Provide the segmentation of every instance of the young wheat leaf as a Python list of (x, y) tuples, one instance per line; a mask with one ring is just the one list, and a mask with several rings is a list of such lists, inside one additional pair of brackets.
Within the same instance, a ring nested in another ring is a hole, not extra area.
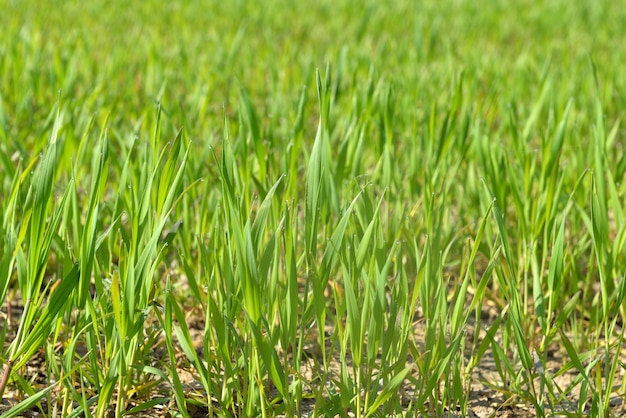
[(19, 348), (14, 353), (13, 358), (19, 360), (15, 360), (14, 369), (19, 369), (27, 363), (33, 355), (41, 346), (50, 333), (52, 325), (67, 303), (78, 282), (80, 274), (78, 264), (76, 264), (72, 270), (64, 277), (51, 295), (48, 303), (42, 310), (38, 320)]

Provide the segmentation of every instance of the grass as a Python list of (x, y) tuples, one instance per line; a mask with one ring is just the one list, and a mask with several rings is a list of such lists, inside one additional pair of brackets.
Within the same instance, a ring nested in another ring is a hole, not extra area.
[(56, 2), (47, 10), (27, 2), (2, 1), (4, 36), (0, 44), (0, 368), (1, 418), (12, 417), (33, 410), (45, 416), (116, 416), (165, 412), (178, 416), (419, 416), (470, 415), (485, 396), (497, 404), (490, 412), (546, 416), (616, 416), (623, 413), (626, 385), (623, 347), (626, 286), (625, 133), (621, 123), (626, 96), (625, 51), (621, 39), (626, 13), (615, 2), (543, 2), (395, 1), (383, 7), (376, 2), (320, 1), (309, 4), (276, 0), (264, 5), (251, 2), (166, 3)]

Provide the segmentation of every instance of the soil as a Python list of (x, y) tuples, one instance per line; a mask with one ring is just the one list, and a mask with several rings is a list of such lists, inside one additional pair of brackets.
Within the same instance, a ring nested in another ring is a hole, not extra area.
[[(507, 382), (503, 382), (493, 353), (490, 346), (471, 373), (468, 404), (466, 416), (484, 418), (533, 417), (537, 415), (532, 404), (521, 399), (507, 390)], [(568, 393), (555, 405), (554, 414), (565, 416), (589, 416), (590, 400), (586, 398), (584, 414), (577, 413), (579, 400), (571, 395), (579, 392), (580, 384), (576, 370), (572, 367), (566, 373), (557, 373), (569, 360), (565, 350), (555, 345), (548, 350), (548, 360), (544, 373), (552, 376), (556, 393)], [(27, 364), (20, 376), (30, 382), (31, 386), (44, 388), (48, 383), (44, 352), (39, 350)], [(321, 350), (314, 335), (304, 347), (304, 359), (300, 372), (306, 378), (313, 381), (315, 374), (312, 359), (321, 355)], [(202, 388), (195, 378), (181, 349), (179, 357), (179, 375), (184, 386), (189, 393), (202, 394)], [(172, 416), (176, 413), (176, 405), (173, 399), (169, 404), (158, 405), (149, 410), (132, 415), (139, 417)], [(0, 414), (4, 413), (24, 398), (23, 394), (17, 393), (14, 386), (9, 384), (0, 403)], [(202, 347), (204, 323), (201, 317), (196, 317), (191, 314), (188, 323), (192, 336), (198, 343), (197, 348)], [(486, 337), (485, 329), (496, 319), (497, 313), (494, 307), (486, 307), (480, 319), (482, 326), (479, 332), (479, 341)], [(624, 396), (616, 396), (620, 388), (616, 386), (611, 403), (611, 416), (626, 416), (626, 407), (624, 403)], [(40, 411), (52, 411), (54, 405), (47, 405), (48, 400), (41, 401), (41, 410), (35, 407), (19, 416), (30, 417), (46, 416)], [(167, 354), (162, 340), (152, 351), (154, 364), (158, 365), (167, 359)], [(168, 385), (161, 384), (152, 390), (148, 396), (155, 398), (171, 396)], [(408, 406), (415, 389), (407, 382), (398, 394)], [(305, 398), (302, 405), (302, 416), (312, 416), (315, 403), (315, 399)], [(189, 405), (190, 417), (204, 417), (208, 415), (207, 407)], [(417, 320), (414, 326), (415, 337), (418, 342), (424, 334), (423, 321)], [(17, 324), (22, 309), (18, 304), (12, 304), (12, 323)], [(470, 322), (467, 326), (466, 347), (471, 347), (474, 330), (474, 324)], [(339, 374), (340, 366), (338, 354), (334, 354), (331, 364), (332, 373)], [(621, 366), (617, 372), (616, 384), (621, 385), (624, 370)], [(539, 370), (534, 370), (534, 387), (540, 388)], [(447, 411), (446, 417), (463, 417), (462, 411)], [(6, 337), (5, 350), (14, 336), (10, 329)], [(7, 321), (7, 312), (5, 308), (0, 313), (0, 320)], [(624, 364), (626, 360), (625, 350), (621, 350), (619, 354)], [(466, 348), (465, 360), (470, 357), (470, 349)], [(540, 363), (536, 363), (538, 369), (542, 369)], [(129, 408), (136, 406), (131, 401)], [(346, 416), (355, 416), (348, 412)], [(333, 333), (330, 328), (326, 333)], [(0, 371), (4, 371), (3, 364)]]

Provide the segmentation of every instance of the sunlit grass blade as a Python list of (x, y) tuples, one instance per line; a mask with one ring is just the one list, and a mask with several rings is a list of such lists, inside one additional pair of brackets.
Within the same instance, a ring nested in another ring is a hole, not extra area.
[(80, 274), (78, 266), (76, 264), (70, 273), (56, 284), (51, 294), (48, 303), (43, 307), (40, 318), (35, 323), (33, 327), (23, 340), (21, 345), (12, 350), (13, 358), (15, 361), (13, 367), (17, 369), (21, 368), (41, 346), (43, 342), (50, 334), (52, 325), (58, 316), (66, 306), (69, 298), (74, 290), (78, 282)]

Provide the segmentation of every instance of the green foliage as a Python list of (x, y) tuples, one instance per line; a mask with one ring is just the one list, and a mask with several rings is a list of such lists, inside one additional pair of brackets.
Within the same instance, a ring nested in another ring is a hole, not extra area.
[[(165, 409), (178, 416), (192, 416), (195, 407), (211, 416), (328, 416), (470, 415), (476, 384), (488, 389), (502, 406), (523, 403), (538, 415), (609, 416), (624, 413), (613, 404), (626, 393), (623, 322), (626, 314), (626, 239), (624, 130), (623, 9), (618, 2), (507, 1), (374, 1), (259, 2), (57, 2), (44, 10), (34, 2), (2, 1), (0, 60), (0, 392), (5, 398), (0, 417), (16, 416), (35, 409), (46, 416), (116, 416)], [(35, 358), (41, 359), (43, 382), (30, 375)]]

